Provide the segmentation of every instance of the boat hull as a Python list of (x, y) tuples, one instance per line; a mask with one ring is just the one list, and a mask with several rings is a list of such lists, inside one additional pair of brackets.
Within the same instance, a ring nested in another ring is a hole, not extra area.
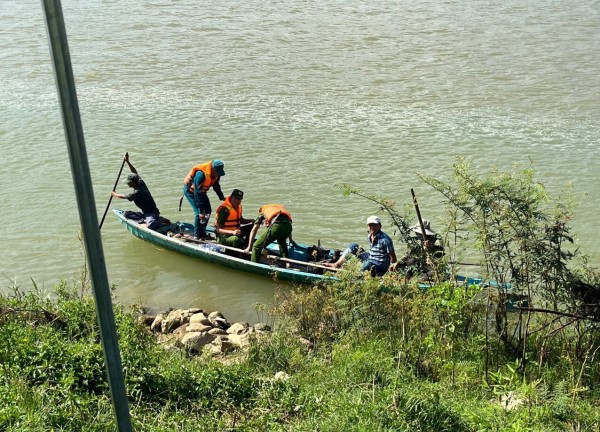
[[(215, 243), (197, 243), (184, 240), (193, 232), (193, 224), (176, 222), (158, 231), (149, 230), (144, 224), (125, 218), (125, 212), (121, 210), (113, 210), (116, 216), (131, 234), (140, 239), (165, 249), (176, 252), (210, 263), (216, 264), (239, 271), (264, 276), (283, 281), (300, 284), (309, 284), (326, 280), (337, 280), (335, 276), (325, 275), (314, 272), (306, 272), (295, 269), (289, 269), (277, 262), (272, 265), (253, 262), (247, 259), (225, 254), (225, 248)], [(291, 247), (289, 253), (290, 259), (299, 260), (304, 260), (308, 246), (299, 244), (298, 247)], [(274, 244), (265, 249), (273, 256), (279, 255), (278, 245)], [(181, 235), (181, 237), (167, 235), (168, 231)], [(307, 263), (307, 268), (312, 264)], [(209, 233), (213, 230), (207, 229)]]

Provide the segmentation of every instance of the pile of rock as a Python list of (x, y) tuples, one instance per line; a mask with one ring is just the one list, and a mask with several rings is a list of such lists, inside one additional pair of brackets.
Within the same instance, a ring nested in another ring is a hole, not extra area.
[(139, 320), (147, 325), (152, 332), (157, 334), (159, 341), (169, 347), (184, 348), (191, 353), (196, 354), (207, 352), (213, 355), (227, 354), (237, 349), (244, 349), (248, 347), (252, 339), (272, 330), (267, 324), (261, 323), (250, 326), (247, 322), (229, 323), (218, 310), (207, 314), (199, 308), (185, 309), (170, 310), (156, 315), (142, 315)]

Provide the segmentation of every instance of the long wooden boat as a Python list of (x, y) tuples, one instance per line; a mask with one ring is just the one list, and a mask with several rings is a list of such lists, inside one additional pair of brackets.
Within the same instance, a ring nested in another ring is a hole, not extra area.
[[(335, 251), (298, 243), (294, 246), (289, 246), (289, 258), (282, 258), (277, 243), (271, 244), (264, 250), (259, 264), (251, 261), (249, 256), (239, 249), (217, 244), (214, 240), (198, 240), (193, 237), (194, 229), (193, 224), (178, 221), (173, 223), (165, 224), (158, 230), (149, 230), (144, 223), (139, 223), (135, 220), (126, 218), (126, 211), (115, 209), (114, 213), (128, 231), (138, 238), (163, 248), (184, 254), (189, 256), (237, 270), (290, 282), (302, 284), (311, 284), (319, 281), (330, 280), (339, 280), (335, 275), (336, 269), (323, 266), (324, 262), (334, 260)], [(486, 282), (481, 279), (456, 275), (455, 280), (458, 285), (480, 284), (505, 291), (510, 289), (510, 284), (501, 285), (494, 282)], [(208, 226), (206, 232), (214, 237), (214, 228)], [(425, 289), (431, 287), (430, 283), (420, 283), (420, 288)]]
[[(243, 254), (243, 250), (217, 244), (214, 240), (196, 240), (193, 235), (194, 231), (193, 224), (182, 222), (176, 222), (161, 226), (158, 230), (149, 230), (144, 223), (139, 223), (135, 220), (126, 218), (124, 210), (114, 209), (114, 213), (131, 234), (138, 238), (163, 248), (177, 252), (212, 263), (258, 275), (271, 277), (279, 280), (302, 284), (310, 284), (324, 280), (336, 280), (335, 269), (325, 267), (319, 263), (326, 259), (332, 259), (334, 252), (299, 243), (289, 247), (289, 258), (281, 258), (278, 244), (270, 244), (263, 252), (260, 263), (251, 262), (249, 255)], [(215, 236), (213, 227), (207, 227), (207, 233)]]

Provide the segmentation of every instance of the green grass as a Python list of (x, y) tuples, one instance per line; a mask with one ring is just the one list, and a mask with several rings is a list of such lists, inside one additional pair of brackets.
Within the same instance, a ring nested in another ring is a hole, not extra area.
[[(376, 287), (362, 286), (317, 287), (288, 296), (279, 310), (302, 311), (303, 316), (294, 313), (280, 314), (278, 330), (254, 343), (240, 362), (226, 364), (202, 357), (192, 357), (182, 351), (165, 351), (137, 321), (134, 313), (116, 305), (115, 311), (132, 421), (135, 430), (154, 431), (418, 431), (521, 431), (598, 430), (600, 422), (598, 391), (591, 385), (598, 368), (592, 361), (583, 368), (568, 351), (567, 339), (557, 339), (550, 358), (540, 365), (532, 359), (524, 372), (500, 343), (487, 343), (494, 360), (486, 377), (484, 363), (485, 340), (475, 325), (461, 323), (468, 312), (476, 323), (479, 318), (467, 301), (446, 295), (412, 292), (403, 298), (379, 292)], [(114, 420), (92, 298), (78, 294), (63, 283), (49, 295), (36, 290), (26, 294), (17, 291), (0, 297), (0, 431), (114, 431)], [(500, 397), (513, 391), (524, 403), (510, 412), (499, 406)], [(310, 336), (314, 344), (310, 349), (298, 340), (298, 325), (315, 325)], [(275, 373), (282, 371), (290, 375), (288, 380), (274, 380)], [(342, 314), (352, 314), (356, 319), (337, 319)], [(447, 326), (439, 327), (442, 314)], [(450, 332), (448, 323), (456, 325)]]

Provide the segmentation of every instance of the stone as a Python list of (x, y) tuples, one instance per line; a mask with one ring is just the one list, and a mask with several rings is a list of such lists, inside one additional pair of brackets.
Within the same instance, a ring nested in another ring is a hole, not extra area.
[(216, 311), (209, 313), (208, 318), (209, 320), (214, 327), (223, 328), (221, 329), (227, 330), (230, 326), (230, 325), (224, 317), (221, 312), (217, 311)]
[(235, 323), (228, 328), (227, 331), (228, 334), (241, 334), (247, 332), (249, 325), (247, 322), (238, 322), (240, 323)]
[(313, 349), (313, 343), (309, 340), (303, 337), (299, 337), (298, 339), (301, 344), (309, 351)]
[(211, 343), (216, 337), (207, 333), (195, 332), (188, 332), (181, 338), (180, 343), (192, 352), (198, 353), (202, 352), (203, 347)]
[(166, 317), (162, 322), (161, 325), (161, 332), (165, 334), (167, 333), (171, 333), (172, 332), (181, 325), (181, 321), (179, 317), (173, 318)]
[(218, 335), (227, 335), (227, 333), (225, 330), (218, 328), (211, 328), (208, 332), (209, 334)]
[(214, 330), (212, 326), (208, 326), (201, 323), (190, 323), (185, 331), (190, 332), (209, 332), (210, 330)]
[(190, 318), (190, 324), (199, 323), (209, 326), (212, 326), (212, 324), (204, 313), (201, 312), (193, 314)]
[(187, 329), (190, 325), (189, 323), (185, 323), (180, 326), (173, 331), (173, 334), (178, 335), (183, 335), (188, 331)]
[(261, 332), (268, 332), (272, 330), (270, 326), (264, 323), (258, 323), (253, 326), (253, 327), (256, 331)]
[(210, 344), (210, 354), (226, 354), (231, 352), (235, 350), (236, 346), (229, 340), (227, 336), (221, 336), (217, 336), (215, 340)]
[(151, 325), (154, 321), (156, 317), (155, 315), (143, 314), (137, 317), (138, 322), (146, 326), (151, 326)]
[(155, 318), (150, 327), (151, 332), (160, 332), (162, 328), (162, 322), (164, 319), (164, 314), (160, 314), (155, 317)]
[(249, 347), (253, 333), (249, 332), (242, 334), (230, 334), (228, 335), (228, 339), (235, 345), (243, 349)]

